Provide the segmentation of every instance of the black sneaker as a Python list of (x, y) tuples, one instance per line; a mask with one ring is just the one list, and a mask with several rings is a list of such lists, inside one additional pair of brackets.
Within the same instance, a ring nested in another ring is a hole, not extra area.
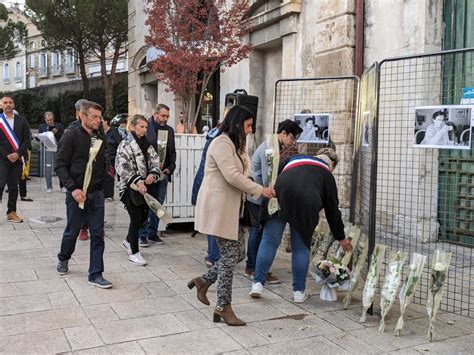
[(112, 283), (106, 280), (101, 276), (99, 276), (92, 280), (89, 279), (88, 283), (97, 287), (105, 289), (112, 288)]
[(140, 247), (149, 247), (148, 238), (146, 237), (140, 237), (139, 244)]
[(159, 245), (163, 244), (165, 242), (157, 235), (148, 237), (149, 242), (150, 241), (154, 241), (153, 242)]
[(64, 261), (59, 260), (57, 266), (57, 273), (61, 275), (67, 274), (68, 272), (68, 260), (64, 260)]

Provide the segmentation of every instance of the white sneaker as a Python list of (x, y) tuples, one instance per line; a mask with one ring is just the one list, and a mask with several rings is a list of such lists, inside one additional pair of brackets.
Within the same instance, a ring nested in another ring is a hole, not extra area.
[(61, 190), (64, 194), (65, 193), (67, 192), (67, 188), (66, 187), (62, 187)]
[(259, 282), (255, 282), (257, 283), (252, 283), (252, 288), (249, 294), (252, 298), (260, 298), (262, 294), (263, 289), (263, 285)]
[(139, 266), (143, 266), (147, 264), (147, 263), (143, 258), (140, 252), (135, 253), (137, 254), (133, 254), (129, 256), (129, 261), (134, 264)]
[(52, 189), (49, 188), (45, 191), (49, 194), (53, 193), (52, 192)]
[(304, 291), (294, 291), (293, 293), (294, 297), (293, 299), (295, 303), (302, 303), (307, 300), (309, 296), (305, 289)]
[(127, 251), (128, 255), (132, 255), (131, 247), (129, 242), (127, 240), (123, 240), (122, 243), (123, 248)]

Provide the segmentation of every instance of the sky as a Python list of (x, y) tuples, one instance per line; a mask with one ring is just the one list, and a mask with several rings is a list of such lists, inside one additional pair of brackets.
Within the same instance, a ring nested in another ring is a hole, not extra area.
[(13, 4), (18, 3), (22, 9), (25, 2), (25, 0), (0, 0), (0, 3), (4, 4), (7, 8), (12, 6)]

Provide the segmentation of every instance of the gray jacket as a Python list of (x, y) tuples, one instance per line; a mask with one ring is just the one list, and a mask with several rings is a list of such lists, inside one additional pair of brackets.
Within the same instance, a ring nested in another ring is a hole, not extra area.
[[(261, 143), (252, 156), (251, 163), (251, 174), (255, 182), (265, 187), (267, 187), (269, 183), (268, 178), (268, 169), (269, 169), (265, 155), (265, 151), (268, 147), (267, 142)], [(247, 196), (247, 199), (251, 202), (261, 206), (263, 198), (262, 196), (257, 199), (253, 199), (251, 196)]]

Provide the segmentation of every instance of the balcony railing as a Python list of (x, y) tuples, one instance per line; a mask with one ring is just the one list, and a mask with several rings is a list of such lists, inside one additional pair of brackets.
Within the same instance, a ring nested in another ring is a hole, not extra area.
[(38, 69), (39, 77), (44, 77), (48, 75), (48, 72), (47, 67), (41, 67)]
[(61, 66), (59, 65), (53, 65), (52, 68), (52, 72), (53, 76), (60, 76), (61, 74)]

